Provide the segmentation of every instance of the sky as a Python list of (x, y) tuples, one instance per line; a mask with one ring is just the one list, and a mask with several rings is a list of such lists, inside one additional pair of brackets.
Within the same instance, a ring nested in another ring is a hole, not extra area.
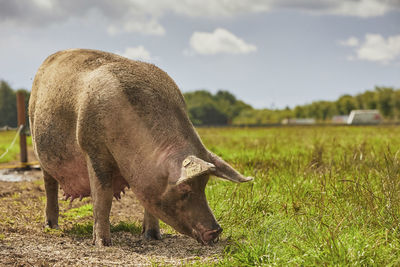
[(153, 63), (168, 73), (183, 92), (204, 89), (214, 92), (222, 89), (232, 92), (236, 97), (257, 108), (277, 108), (292, 107), (320, 100), (335, 100), (343, 94), (355, 94), (381, 86), (400, 88), (400, 0), (171, 0), (68, 0), (0, 0), (0, 78), (6, 81), (14, 88), (25, 88), (30, 90), (36, 71), (45, 58), (56, 51), (72, 48), (90, 48), (116, 53), (129, 58)]

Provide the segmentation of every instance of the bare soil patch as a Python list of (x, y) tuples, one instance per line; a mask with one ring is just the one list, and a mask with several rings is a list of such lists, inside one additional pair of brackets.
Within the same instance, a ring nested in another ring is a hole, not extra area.
[[(167, 226), (162, 227), (163, 239), (159, 241), (145, 241), (141, 239), (140, 227), (143, 214), (143, 210), (132, 192), (128, 191), (120, 201), (114, 200), (111, 215), (111, 225), (117, 225), (122, 222), (132, 226), (138, 231), (129, 232), (117, 229), (112, 233), (113, 247), (97, 248), (92, 245), (92, 239), (89, 233), (80, 233), (77, 229), (90, 229), (92, 217), (87, 215), (71, 217), (68, 212), (90, 203), (90, 198), (83, 199), (81, 202), (76, 200), (71, 203), (67, 201), (60, 200), (60, 224), (61, 230), (45, 230), (44, 224), (45, 193), (40, 171), (33, 171), (25, 174), (31, 177), (33, 181), (11, 182), (0, 181), (0, 265), (19, 266), (134, 266), (158, 264), (165, 265), (178, 265), (196, 263), (214, 263), (221, 256), (226, 241), (222, 240), (213, 246), (202, 246), (192, 239), (177, 233)], [(62, 190), (58, 197), (62, 200)]]

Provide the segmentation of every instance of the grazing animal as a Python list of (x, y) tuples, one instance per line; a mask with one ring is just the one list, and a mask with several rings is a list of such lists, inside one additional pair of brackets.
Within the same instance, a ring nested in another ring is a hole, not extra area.
[(203, 244), (209, 244), (216, 239), (222, 230), (216, 221), (207, 203), (205, 190), (210, 174), (235, 182), (246, 182), (253, 179), (241, 175), (223, 160), (205, 148), (187, 115), (184, 99), (174, 81), (162, 70), (151, 64), (132, 60), (110, 53), (95, 50), (73, 49), (58, 52), (48, 57), (40, 67), (34, 79), (29, 106), (30, 122), (34, 149), (43, 171), (47, 199), (46, 204), (46, 222), (49, 228), (57, 228), (59, 212), (58, 203), (58, 187), (60, 186), (67, 198), (75, 199), (92, 196), (94, 220), (93, 241), (97, 246), (111, 245), (109, 216), (113, 197), (120, 198), (120, 193), (130, 186), (144, 208), (143, 234), (146, 239), (160, 239), (159, 218), (178, 231), (194, 238)]

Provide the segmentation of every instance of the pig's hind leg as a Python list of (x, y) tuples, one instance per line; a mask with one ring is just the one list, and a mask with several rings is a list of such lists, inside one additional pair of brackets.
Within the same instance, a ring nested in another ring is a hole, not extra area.
[(109, 219), (112, 204), (113, 194), (113, 187), (112, 185), (113, 169), (109, 161), (93, 155), (87, 157), (87, 162), (93, 208), (94, 223), (93, 228), (93, 244), (100, 247), (103, 246), (110, 246), (111, 244), (110, 224)]
[(43, 169), (43, 175), (46, 194), (46, 227), (49, 227), (53, 229), (57, 229), (59, 228), (58, 223), (59, 212), (58, 197), (58, 182), (50, 175), (45, 171)]
[(159, 225), (159, 220), (158, 218), (154, 216), (145, 209), (143, 223), (143, 228), (142, 232), (144, 239), (149, 240), (160, 240), (161, 238), (160, 230)]

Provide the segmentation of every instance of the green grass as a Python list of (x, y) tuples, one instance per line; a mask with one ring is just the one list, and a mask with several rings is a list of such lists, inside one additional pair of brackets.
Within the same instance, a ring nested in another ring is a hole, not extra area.
[[(222, 157), (245, 175), (253, 175), (256, 179), (252, 183), (238, 184), (212, 178), (205, 190), (210, 206), (219, 222), (224, 229), (223, 237), (229, 240), (218, 264), (240, 266), (264, 265), (293, 266), (349, 265), (396, 266), (400, 265), (400, 127), (390, 126), (381, 127), (293, 127), (245, 129), (213, 128), (200, 128), (199, 132), (205, 145), (211, 150)], [(85, 205), (77, 209), (72, 209), (60, 216), (63, 218), (80, 220), (68, 230), (72, 235), (91, 236), (92, 232), (91, 205)], [(113, 231), (140, 232), (140, 225), (125, 223), (120, 223), (111, 227)], [(14, 133), (0, 133), (0, 154), (4, 143), (8, 145)]]
[(206, 192), (210, 205), (216, 217), (224, 229), (223, 236), (229, 240), (221, 264), (242, 266), (251, 265), (318, 265), (400, 265), (400, 127), (295, 127), (252, 129), (202, 128), (199, 132), (206, 146), (228, 161), (244, 174), (256, 176), (253, 183), (237, 184), (215, 179), (211, 180), (207, 187)]
[(142, 230), (142, 226), (135, 223), (129, 223), (122, 221), (121, 220), (118, 224), (112, 225), (111, 226), (111, 232), (128, 232), (135, 235), (141, 234)]
[(64, 230), (66, 233), (74, 236), (83, 237), (91, 237), (93, 232), (93, 222), (91, 221), (87, 221), (89, 222), (80, 223), (76, 223), (71, 226), (73, 227)]
[[(6, 132), (0, 132), (0, 156), (4, 153), (11, 143), (14, 138), (15, 134), (16, 136), (16, 131), (8, 131)], [(9, 151), (4, 157), (0, 158), (0, 163), (4, 163), (17, 160), (19, 155), (19, 136), (13, 146), (9, 149)], [(27, 142), (28, 146), (32, 145), (31, 141), (31, 137), (27, 137)]]
[(71, 220), (83, 218), (88, 217), (92, 217), (93, 213), (93, 208), (92, 204), (86, 204), (79, 207), (70, 209), (63, 213), (63, 219), (66, 220)]
[[(74, 236), (83, 237), (88, 237), (92, 236), (93, 230), (93, 222), (91, 221), (87, 221), (89, 222), (79, 223), (73, 224), (71, 228), (65, 230), (66, 233)], [(127, 232), (132, 234), (137, 235), (141, 233), (141, 226), (136, 224), (137, 223), (130, 223), (122, 221), (121, 221), (117, 224), (112, 224), (111, 227), (111, 233), (120, 232)]]
[[(61, 215), (61, 221), (62, 223), (74, 221), (80, 221), (73, 224), (72, 227), (65, 230), (66, 233), (76, 236), (84, 237), (91, 236), (93, 231), (93, 208), (92, 204), (86, 204), (79, 207), (70, 209), (65, 212)], [(121, 221), (116, 224), (111, 224), (111, 232), (128, 232), (132, 234), (141, 234), (141, 226), (134, 223), (130, 223)]]

